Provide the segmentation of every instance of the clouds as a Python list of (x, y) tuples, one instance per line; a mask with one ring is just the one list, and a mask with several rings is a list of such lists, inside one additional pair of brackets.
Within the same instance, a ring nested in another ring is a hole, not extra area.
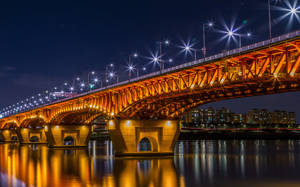
[(4, 66), (2, 69), (5, 71), (15, 71), (17, 68), (13, 66)]
[(0, 77), (5, 77), (10, 75), (14, 73), (13, 72), (17, 70), (17, 68), (13, 66), (2, 66), (4, 67), (0, 67)]

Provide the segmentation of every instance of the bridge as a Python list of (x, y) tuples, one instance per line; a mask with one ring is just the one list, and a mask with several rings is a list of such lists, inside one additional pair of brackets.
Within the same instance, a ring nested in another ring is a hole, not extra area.
[[(100, 117), (107, 119), (107, 127), (115, 149), (115, 155), (164, 154), (168, 155), (173, 154), (173, 149), (180, 132), (180, 118), (186, 112), (194, 108), (207, 103), (230, 99), (287, 92), (300, 91), (300, 31), (295, 31), (272, 39), (222, 53), (209, 57), (166, 69), (162, 71), (153, 73), (85, 93), (74, 97), (61, 100), (35, 108), (31, 110), (5, 117), (0, 120), (0, 127), (4, 140), (8, 142), (18, 140), (23, 143), (46, 143), (51, 147), (76, 147), (87, 146), (90, 134), (93, 130), (91, 125), (94, 120)], [(146, 152), (140, 147), (140, 142), (150, 142), (152, 150)], [(72, 140), (71, 146), (65, 142), (68, 138)]]

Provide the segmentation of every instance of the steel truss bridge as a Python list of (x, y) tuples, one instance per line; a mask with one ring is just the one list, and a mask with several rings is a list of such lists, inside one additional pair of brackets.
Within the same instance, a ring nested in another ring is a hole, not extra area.
[[(17, 136), (18, 140), (26, 142), (24, 136), (30, 139), (30, 131), (51, 146), (64, 146), (63, 139), (67, 136), (73, 137), (76, 141), (75, 146), (83, 146), (87, 144), (87, 139), (91, 129), (90, 124), (100, 116), (110, 119), (107, 123), (110, 134), (118, 154), (138, 154), (138, 144), (141, 139), (148, 138), (152, 146), (151, 153), (169, 154), (173, 152), (173, 146), (178, 136), (180, 129), (178, 121), (183, 114), (191, 109), (207, 103), (230, 99), (287, 92), (300, 91), (300, 30), (268, 40), (201, 59), (129, 80), (125, 81), (73, 97), (58, 101), (24, 112), (16, 114), (0, 119), (0, 127), (3, 132), (6, 141), (11, 141), (11, 136)], [(39, 125), (43, 128), (31, 128)], [(82, 127), (87, 128), (82, 131)]]

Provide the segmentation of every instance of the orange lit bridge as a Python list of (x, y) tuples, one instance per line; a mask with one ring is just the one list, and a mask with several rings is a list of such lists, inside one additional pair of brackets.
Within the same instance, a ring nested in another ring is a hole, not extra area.
[[(180, 131), (179, 121), (182, 115), (193, 108), (208, 103), (222, 100), (286, 92), (300, 91), (300, 30), (276, 38), (222, 53), (214, 56), (187, 63), (133, 79), (119, 83), (74, 97), (51, 103), (29, 111), (17, 114), (0, 119), (0, 127), (5, 141), (19, 140), (24, 143), (29, 143), (35, 138), (38, 143), (48, 143), (49, 147), (86, 146), (92, 129), (91, 125), (96, 118), (103, 117), (107, 119), (107, 127), (114, 146), (116, 155), (127, 155), (146, 154), (139, 147), (140, 142), (151, 142), (151, 150), (148, 154), (172, 154), (174, 146)], [(70, 138), (74, 140), (73, 145), (65, 145), (65, 138)]]

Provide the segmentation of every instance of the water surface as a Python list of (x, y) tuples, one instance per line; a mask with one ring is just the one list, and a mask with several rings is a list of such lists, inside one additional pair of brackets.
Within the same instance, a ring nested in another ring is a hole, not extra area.
[(296, 140), (284, 140), (270, 141), (262, 140), (252, 141), (206, 140), (200, 141), (179, 141), (175, 147), (175, 157), (149, 158), (115, 158), (113, 155), (113, 147), (110, 141), (101, 142), (99, 141), (91, 141), (87, 149), (68, 150), (54, 149), (50, 149), (45, 145), (0, 144), (0, 186), (53, 186), (58, 187), (62, 186), (66, 187), (73, 186), (103, 186), (113, 187), (123, 186), (127, 187), (138, 186), (166, 186), (170, 187), (183, 186), (295, 186), (300, 186), (300, 141)]

